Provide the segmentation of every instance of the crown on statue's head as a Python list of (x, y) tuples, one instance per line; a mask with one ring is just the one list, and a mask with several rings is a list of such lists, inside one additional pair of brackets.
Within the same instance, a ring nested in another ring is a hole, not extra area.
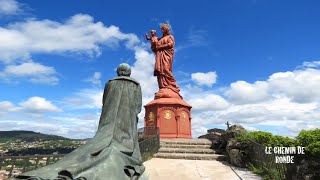
[(161, 30), (162, 28), (170, 31), (171, 28), (170, 24), (168, 24), (162, 23), (161, 25), (160, 23)]

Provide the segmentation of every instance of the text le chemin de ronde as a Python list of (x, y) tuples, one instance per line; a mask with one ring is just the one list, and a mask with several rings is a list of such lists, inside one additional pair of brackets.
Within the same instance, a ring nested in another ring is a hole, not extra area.
[(275, 158), (275, 162), (278, 163), (294, 163), (294, 156), (291, 155), (298, 154), (305, 154), (305, 147), (298, 146), (296, 147), (265, 147), (265, 153), (268, 154), (276, 154)]

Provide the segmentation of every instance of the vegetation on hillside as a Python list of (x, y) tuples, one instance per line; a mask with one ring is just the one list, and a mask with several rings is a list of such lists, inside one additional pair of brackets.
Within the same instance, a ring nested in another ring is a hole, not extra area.
[(51, 135), (50, 135), (39, 133), (38, 133), (31, 131), (0, 131), (0, 143), (5, 143), (11, 141), (21, 141), (32, 142), (42, 140), (42, 141), (57, 140), (67, 140), (69, 139), (61, 136)]
[(86, 142), (85, 140), (74, 140), (59, 136), (53, 135), (48, 135), (34, 132), (30, 131), (0, 131), (0, 154), (7, 155), (25, 155), (44, 154), (48, 153), (51, 154), (54, 152), (62, 153), (66, 153), (70, 152), (70, 148), (72, 150), (77, 148)]

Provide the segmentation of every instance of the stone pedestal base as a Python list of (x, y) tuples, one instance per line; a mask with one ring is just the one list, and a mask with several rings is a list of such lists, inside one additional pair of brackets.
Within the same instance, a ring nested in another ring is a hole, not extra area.
[(181, 99), (173, 98), (160, 98), (152, 101), (145, 106), (145, 127), (159, 127), (160, 131), (160, 138), (192, 138), (191, 131), (191, 116), (190, 112), (192, 107)]

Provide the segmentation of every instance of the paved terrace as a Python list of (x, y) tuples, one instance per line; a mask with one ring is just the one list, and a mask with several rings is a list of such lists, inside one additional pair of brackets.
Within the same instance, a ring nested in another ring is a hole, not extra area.
[(240, 180), (260, 180), (261, 178), (249, 170), (244, 168), (239, 168), (231, 166), (225, 160), (227, 159), (225, 155), (216, 154), (216, 150), (210, 149), (212, 142), (206, 139), (160, 139), (160, 145), (161, 147), (158, 153), (154, 155), (155, 158), (145, 162), (146, 171), (145, 175), (149, 177), (150, 180)]
[(146, 176), (148, 176), (150, 180), (242, 180), (261, 180), (261, 178), (250, 171), (246, 169), (234, 167), (230, 166), (227, 162), (222, 161), (202, 160), (196, 160), (174, 159), (168, 159), (154, 158), (144, 163), (146, 169)]

